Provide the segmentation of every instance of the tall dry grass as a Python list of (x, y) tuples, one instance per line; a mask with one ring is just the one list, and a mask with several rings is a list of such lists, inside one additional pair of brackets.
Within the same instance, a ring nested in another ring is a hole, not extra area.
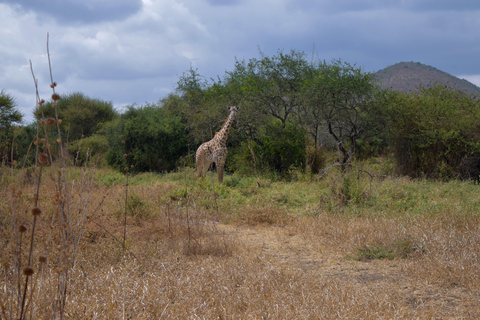
[[(69, 280), (65, 303), (65, 318), (80, 319), (216, 319), (263, 319), (372, 319), (451, 318), (455, 316), (474, 319), (479, 316), (478, 295), (480, 286), (477, 269), (479, 246), (478, 194), (471, 184), (458, 182), (444, 183), (386, 178), (371, 187), (369, 179), (354, 181), (346, 192), (341, 174), (316, 182), (281, 183), (244, 178), (226, 177), (226, 186), (196, 183), (193, 172), (168, 175), (142, 175), (129, 177), (129, 195), (126, 219), (126, 252), (122, 246), (125, 223), (125, 178), (105, 169), (85, 168), (94, 174), (83, 233), (74, 263), (69, 269)], [(56, 300), (58, 271), (51, 262), (42, 274), (45, 280), (41, 291), (46, 300)], [(55, 212), (55, 180), (45, 178), (42, 212)], [(360, 256), (361, 248), (380, 248), (395, 250), (390, 258)], [(32, 299), (36, 317), (49, 318), (48, 307), (53, 303)], [(52, 216), (41, 214), (36, 233), (49, 232)], [(19, 208), (29, 208), (31, 198), (19, 196), (16, 201)], [(41, 254), (44, 238), (38, 236), (34, 248)], [(364, 193), (357, 202), (352, 196), (345, 197), (344, 192)], [(276, 246), (267, 240), (267, 233), (278, 240), (277, 252), (271, 249)], [(80, 177), (78, 168), (69, 168), (66, 175)], [(308, 248), (310, 261), (302, 260), (301, 252)], [(31, 215), (23, 214), (21, 219), (31, 226)], [(21, 194), (33, 192), (35, 186), (25, 186)], [(258, 234), (261, 241), (255, 244), (251, 233)], [(12, 191), (5, 184), (2, 192), (8, 196)], [(21, 181), (21, 172), (16, 172), (12, 180)], [(72, 200), (79, 200), (78, 191), (73, 191)], [(2, 208), (9, 206), (9, 201), (2, 200)], [(298, 244), (292, 243), (293, 238), (302, 240)], [(242, 230), (250, 230), (250, 234), (242, 235)], [(227, 222), (231, 229), (221, 228)]]
[[(62, 120), (57, 117), (56, 102), (61, 98), (55, 91), (56, 84), (53, 79), (51, 70), (47, 36), (47, 53), (50, 70), (53, 105), (55, 109), (55, 118), (44, 116), (42, 110), (43, 100), (38, 95), (38, 83), (31, 66), (36, 92), (37, 135), (31, 145), (35, 145), (35, 165), (32, 170), (15, 170), (16, 159), (13, 159), (13, 140), (11, 146), (11, 173), (7, 179), (2, 173), (0, 184), (2, 188), (2, 204), (0, 218), (0, 240), (2, 289), (0, 293), (1, 319), (64, 319), (70, 278), (80, 246), (87, 212), (91, 204), (90, 195), (92, 188), (94, 172), (85, 167), (70, 169), (68, 156), (63, 152), (63, 143), (60, 128)], [(55, 142), (50, 136), (55, 128), (57, 135)]]

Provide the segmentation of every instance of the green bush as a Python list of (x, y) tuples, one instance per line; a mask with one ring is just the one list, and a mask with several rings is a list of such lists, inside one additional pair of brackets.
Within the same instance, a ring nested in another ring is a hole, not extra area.
[(299, 130), (292, 125), (287, 124), (284, 128), (279, 124), (268, 128), (265, 136), (263, 136), (261, 140), (263, 144), (262, 148), (257, 148), (257, 153), (259, 156), (261, 163), (265, 164), (271, 170), (283, 174), (288, 174), (288, 171), (292, 168), (302, 169), (305, 165), (306, 156), (305, 147), (305, 133), (301, 130)]
[(107, 130), (107, 136), (109, 147), (106, 156), (107, 163), (122, 170), (126, 167), (135, 172), (154, 171), (162, 172), (174, 170), (178, 166), (180, 158), (186, 155), (188, 148), (188, 144), (185, 127), (180, 118), (169, 113), (165, 110), (154, 105), (149, 105), (138, 108), (131, 107), (117, 120), (110, 125)]
[(378, 259), (384, 259), (393, 260), (395, 257), (395, 253), (393, 249), (372, 244), (367, 246), (368, 245), (361, 246), (357, 248), (357, 252), (355, 256), (355, 260), (364, 261)]
[(101, 161), (104, 155), (107, 151), (109, 147), (107, 138), (105, 135), (95, 134), (94, 135), (81, 139), (75, 141), (71, 143), (68, 147), (69, 153), (73, 155), (77, 165), (83, 165), (87, 159), (87, 153), (88, 155), (88, 161)]
[[(40, 151), (44, 151), (48, 150), (54, 161), (59, 153), (60, 144), (57, 142), (58, 134), (56, 127), (40, 123), (34, 122), (25, 126), (17, 127), (14, 142), (14, 158), (17, 162), (16, 166), (19, 167), (35, 165), (35, 157), (37, 145), (38, 145)], [(37, 139), (37, 125), (38, 127), (38, 142)]]
[(22, 121), (23, 115), (17, 109), (17, 104), (13, 96), (1, 89), (0, 94), (0, 158), (0, 162), (5, 162), (7, 159), (10, 160), (11, 152), (11, 144), (14, 136), (15, 126)]
[(267, 173), (272, 173), (286, 179), (294, 168), (302, 170), (305, 168), (306, 155), (305, 146), (305, 132), (293, 126), (288, 124), (284, 127), (279, 123), (267, 128), (266, 133), (260, 137), (258, 143), (251, 141), (243, 143), (239, 151), (235, 151), (235, 169), (242, 173), (247, 174), (256, 172), (264, 174)]
[(389, 111), (391, 119), (390, 134), (391, 142), (399, 173), (415, 177), (424, 177), (445, 180), (462, 177), (462, 162), (480, 149), (480, 133), (477, 126), (480, 121), (480, 104), (478, 98), (471, 97), (461, 92), (455, 91), (445, 86), (436, 85), (428, 88), (421, 88), (419, 92), (407, 93), (397, 93), (390, 102)]
[[(57, 103), (57, 111), (59, 119), (63, 119), (61, 127), (63, 140), (74, 141), (94, 134), (104, 127), (103, 125), (117, 117), (117, 113), (114, 109), (112, 103), (98, 99), (89, 98), (82, 93), (77, 92), (71, 94), (61, 95), (61, 99)], [(52, 102), (47, 102), (40, 110), (39, 117), (55, 117), (55, 110)]]

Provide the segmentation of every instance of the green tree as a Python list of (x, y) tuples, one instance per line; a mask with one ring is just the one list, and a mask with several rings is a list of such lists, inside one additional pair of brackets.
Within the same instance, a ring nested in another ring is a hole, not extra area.
[[(111, 121), (119, 115), (115, 111), (111, 102), (107, 102), (99, 99), (90, 98), (81, 93), (77, 92), (66, 95), (61, 95), (61, 99), (57, 103), (57, 111), (59, 119), (62, 119), (62, 136), (72, 141), (85, 137), (91, 136), (104, 126), (107, 122)], [(40, 110), (39, 117), (55, 117), (55, 112), (52, 102), (47, 102)]]
[[(479, 99), (441, 85), (435, 85), (428, 88), (420, 88), (418, 92), (407, 93), (402, 91), (392, 95), (388, 108), (388, 112), (391, 119), (390, 133), (391, 142), (399, 173), (415, 177), (425, 177), (437, 179), (448, 179), (468, 176), (468, 172), (462, 174), (462, 167), (469, 158), (476, 155), (477, 159), (480, 151), (480, 133), (479, 129), (480, 117), (480, 103)], [(480, 166), (479, 160), (472, 167), (478, 172)], [(480, 173), (476, 172), (477, 178)]]
[[(248, 61), (242, 60), (235, 60), (234, 70), (226, 72), (224, 78), (217, 81), (211, 86), (209, 93), (215, 95), (220, 100), (228, 103), (240, 105), (242, 109), (238, 116), (238, 139), (233, 138), (231, 144), (249, 146), (247, 152), (239, 152), (236, 156), (242, 155), (246, 158), (238, 161), (243, 162), (248, 159), (254, 161), (255, 156), (270, 171), (285, 173), (293, 166), (304, 168), (299, 163), (305, 163), (305, 155), (298, 156), (298, 150), (305, 150), (305, 139), (293, 139), (292, 132), (297, 130), (302, 136), (303, 130), (297, 120), (296, 114), (302, 102), (301, 95), (303, 84), (308, 66), (308, 62), (304, 53), (293, 50), (287, 53), (279, 52), (271, 57), (266, 56), (260, 52), (260, 59), (253, 58)], [(252, 152), (258, 154), (251, 157)], [(294, 157), (299, 160), (291, 161)], [(283, 154), (280, 150), (284, 150)]]
[[(324, 131), (334, 141), (339, 151), (341, 164), (345, 166), (356, 153), (358, 143), (367, 146), (375, 139), (385, 126), (384, 115), (382, 111), (377, 87), (372, 84), (371, 76), (355, 66), (337, 60), (330, 64), (320, 61), (310, 60), (303, 52), (292, 50), (287, 53), (280, 51), (271, 57), (260, 53), (260, 58), (253, 58), (249, 60), (236, 60), (232, 71), (227, 71), (223, 78), (219, 78), (210, 84), (194, 70), (191, 69), (183, 75), (178, 83), (177, 96), (169, 98), (169, 105), (181, 105), (182, 117), (186, 121), (191, 140), (197, 145), (213, 137), (214, 133), (221, 127), (225, 118), (222, 114), (225, 105), (238, 105), (242, 107), (237, 117), (236, 128), (229, 139), (234, 147), (249, 146), (249, 152), (232, 152), (246, 157), (255, 150), (251, 148), (252, 143), (260, 148), (267, 148), (264, 144), (268, 142), (270, 147), (277, 140), (279, 144), (274, 149), (286, 147), (281, 137), (288, 136), (291, 130), (310, 134), (301, 141), (297, 139), (290, 140), (291, 145), (287, 150), (310, 150), (306, 144), (314, 144), (314, 154), (318, 155), (319, 138)], [(277, 165), (286, 161), (279, 152), (271, 152), (270, 157), (277, 156), (276, 161), (266, 161), (272, 171), (285, 170), (290, 166)], [(305, 163), (305, 155), (300, 158)], [(311, 163), (320, 163), (314, 159)]]
[(271, 58), (263, 56), (261, 60), (254, 61), (256, 69), (255, 78), (255, 93), (252, 98), (258, 100), (258, 105), (265, 106), (265, 112), (275, 118), (281, 121), (282, 127), (286, 127), (289, 118), (295, 114), (302, 103), (301, 94), (302, 89), (308, 64), (304, 53), (293, 50), (286, 54), (279, 52)]
[(23, 116), (20, 111), (17, 110), (17, 106), (14, 97), (3, 90), (0, 93), (0, 155), (3, 160), (10, 158), (10, 153), (11, 151), (10, 147), (13, 139), (15, 125), (21, 123)]
[[(37, 123), (33, 122), (27, 125), (18, 127), (15, 138), (14, 157), (17, 161), (17, 166), (22, 167), (25, 165), (27, 167), (35, 164), (35, 151), (36, 147), (33, 142), (36, 140), (37, 128)], [(42, 138), (44, 133), (42, 130), (40, 133)], [(55, 146), (56, 145), (52, 140), (52, 145)]]
[(357, 150), (357, 144), (359, 140), (368, 140), (377, 136), (384, 128), (387, 122), (381, 109), (381, 96), (378, 92), (378, 88), (374, 85), (370, 74), (362, 71), (362, 69), (348, 63), (337, 60), (329, 64), (323, 61), (311, 69), (306, 79), (303, 94), (304, 104), (299, 115), (317, 144), (320, 127), (324, 129), (334, 141), (339, 152), (339, 160), (343, 168), (350, 162)]
[(222, 82), (216, 83), (225, 87), (224, 92), (242, 105), (242, 112), (239, 116), (241, 120), (241, 127), (244, 133), (257, 143), (262, 144), (258, 138), (272, 122), (271, 118), (279, 119), (283, 128), (289, 123), (295, 123), (294, 117), (302, 103), (301, 94), (308, 66), (308, 62), (304, 53), (292, 50), (286, 54), (280, 51), (276, 55), (269, 57), (260, 52), (261, 59), (251, 59), (247, 62), (237, 60), (233, 71), (227, 72)]
[(196, 149), (198, 145), (212, 138), (215, 133), (220, 129), (228, 115), (226, 106), (230, 106), (228, 102), (224, 100), (223, 92), (225, 89), (223, 86), (209, 83), (196, 69), (191, 68), (182, 75), (177, 83), (176, 95), (171, 95), (160, 102), (175, 114), (180, 116), (185, 123), (190, 140), (192, 149)]
[(260, 138), (262, 145), (260, 148), (256, 147), (256, 152), (260, 164), (266, 165), (266, 169), (272, 170), (281, 174), (286, 177), (288, 174), (290, 169), (302, 169), (304, 166), (306, 158), (305, 145), (305, 134), (303, 130), (300, 130), (291, 124), (288, 124), (284, 127), (282, 123), (277, 120), (277, 126), (273, 125), (269, 127), (265, 135)]
[(158, 171), (160, 172), (174, 170), (178, 166), (178, 162), (181, 157), (186, 155), (188, 148), (188, 142), (184, 124), (178, 116), (173, 115), (157, 105), (147, 105), (137, 108), (132, 106), (108, 127), (107, 132), (107, 136), (109, 147), (106, 155), (106, 159), (109, 164), (122, 170), (127, 167), (131, 170), (138, 172), (147, 171)]
[(201, 107), (204, 101), (205, 91), (209, 86), (208, 82), (198, 71), (198, 69), (194, 69), (191, 66), (190, 69), (184, 72), (177, 83), (176, 91), (181, 95), (183, 100), (185, 100), (190, 107), (197, 108)]

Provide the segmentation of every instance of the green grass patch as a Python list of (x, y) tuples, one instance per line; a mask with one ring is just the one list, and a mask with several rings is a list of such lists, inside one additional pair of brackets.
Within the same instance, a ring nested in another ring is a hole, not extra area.
[[(343, 175), (337, 170), (332, 170), (320, 180), (276, 181), (262, 177), (247, 177), (235, 175), (226, 175), (223, 184), (218, 184), (216, 172), (209, 172), (203, 182), (197, 178), (193, 168), (183, 168), (178, 172), (165, 174), (151, 173), (142, 173), (129, 176), (129, 185), (146, 187), (161, 184), (169, 185), (164, 194), (159, 194), (159, 198), (174, 200), (186, 199), (188, 195), (209, 210), (215, 208), (228, 215), (238, 216), (248, 208), (254, 207), (263, 208), (276, 208), (289, 214), (315, 216), (322, 214), (328, 214), (357, 217), (392, 217), (396, 218), (422, 216), (468, 216), (480, 212), (480, 188), (469, 182), (456, 181), (444, 182), (411, 179), (406, 177), (389, 177), (381, 176), (381, 159), (357, 166), (357, 171), (353, 170)], [(97, 183), (108, 186), (122, 185), (126, 184), (126, 175), (110, 169), (102, 168), (97, 170), (95, 178)], [(363, 173), (368, 170), (371, 175)]]
[(356, 248), (355, 253), (351, 258), (358, 261), (367, 261), (377, 259), (383, 259), (392, 260), (396, 258), (405, 259), (412, 257), (425, 251), (424, 247), (420, 244), (413, 240), (406, 239), (394, 241), (388, 244), (380, 245), (373, 244), (365, 245), (360, 246)]

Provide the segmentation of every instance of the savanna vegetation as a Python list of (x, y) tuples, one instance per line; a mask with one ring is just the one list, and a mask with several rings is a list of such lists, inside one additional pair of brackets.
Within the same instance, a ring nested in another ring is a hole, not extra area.
[[(48, 101), (32, 111), (40, 125), (48, 119), (58, 117), (62, 122), (58, 129), (51, 132), (48, 137), (50, 149), (55, 148), (59, 133), (71, 157), (83, 164), (87, 152), (103, 165), (108, 165), (121, 171), (128, 166), (135, 172), (172, 172), (181, 165), (194, 166), (194, 152), (200, 144), (211, 139), (223, 124), (228, 113), (226, 106), (237, 105), (241, 107), (228, 140), (229, 155), (226, 168), (228, 172), (247, 175), (261, 175), (288, 180), (297, 171), (313, 175), (322, 174), (322, 170), (333, 164), (325, 164), (321, 154), (333, 150), (339, 154), (334, 164), (345, 170), (353, 160), (381, 156), (390, 157), (395, 160), (392, 173), (418, 178), (428, 178), (445, 181), (452, 179), (475, 179), (480, 172), (478, 123), (480, 119), (479, 98), (441, 85), (435, 85), (412, 92), (399, 92), (380, 89), (370, 74), (355, 66), (339, 60), (326, 62), (293, 50), (287, 53), (279, 52), (271, 57), (260, 54), (260, 58), (235, 61), (233, 69), (215, 79), (206, 80), (197, 70), (190, 68), (178, 80), (176, 91), (154, 103), (128, 106), (122, 113), (117, 112), (111, 103), (79, 93), (61, 95), (58, 101)], [(18, 125), (22, 117), (15, 108), (13, 97), (2, 90), (2, 153), (4, 162), (16, 161), (16, 168), (34, 164), (31, 143), (37, 135), (38, 124)], [(47, 139), (43, 130), (39, 130), (39, 139)], [(7, 146), (15, 139), (16, 143), (13, 148)]]
[[(480, 232), (478, 178), (480, 173), (479, 140), (479, 98), (438, 85), (408, 93), (380, 90), (362, 69), (342, 61), (324, 62), (294, 51), (235, 62), (233, 70), (209, 82), (192, 68), (179, 77), (177, 90), (157, 102), (128, 108), (121, 114), (110, 103), (78, 93), (59, 95), (52, 79), (52, 101), (37, 100), (34, 123), (23, 126), (13, 97), (3, 90), (0, 99), (2, 162), (0, 169), (0, 319), (306, 319), (479, 318), (480, 281), (478, 272)], [(199, 144), (210, 139), (223, 124), (229, 105), (241, 106), (228, 140), (227, 174), (223, 184), (217, 184), (212, 170), (204, 182), (197, 181), (193, 166), (194, 153)]]

